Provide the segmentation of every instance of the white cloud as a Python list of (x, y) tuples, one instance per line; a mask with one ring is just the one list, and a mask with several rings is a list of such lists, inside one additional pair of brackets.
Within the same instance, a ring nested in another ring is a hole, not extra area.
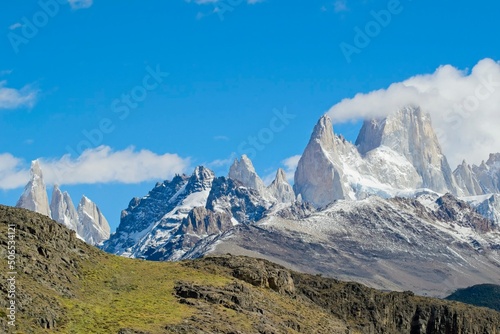
[(23, 168), (23, 161), (19, 159), (8, 153), (3, 153), (5, 154), (0, 154), (0, 189), (6, 190), (11, 189), (15, 189), (24, 186), (27, 182), (29, 178), (29, 171)]
[(228, 167), (232, 165), (236, 157), (237, 157), (235, 153), (233, 153), (228, 157), (224, 159), (217, 159), (210, 162), (206, 163), (206, 166), (209, 168), (217, 168)]
[(12, 88), (6, 87), (7, 81), (3, 80), (5, 81), (0, 81), (0, 109), (15, 109), (21, 107), (31, 107), (35, 104), (38, 92), (30, 86), (28, 85), (20, 89), (20, 90)]
[(92, 6), (93, 4), (93, 0), (68, 0), (69, 4), (70, 4), (71, 8), (75, 10), (88, 8)]
[[(47, 159), (41, 158), (40, 162), (46, 184), (72, 185), (81, 184), (113, 183), (134, 184), (146, 181), (171, 178), (176, 174), (186, 172), (190, 163), (189, 159), (182, 158), (175, 154), (167, 154), (159, 155), (147, 150), (136, 151), (133, 147), (120, 151), (113, 151), (109, 146), (101, 146), (97, 148), (85, 150), (78, 159), (72, 159), (68, 154), (58, 159)], [(23, 186), (28, 182), (29, 173), (25, 163), (9, 154), (1, 154), (0, 159), (0, 189), (15, 189)]]
[(335, 124), (357, 119), (381, 118), (408, 104), (419, 105), (423, 111), (430, 113), (434, 127), (439, 138), (444, 152), (447, 156), (452, 168), (459, 164), (465, 157), (469, 163), (478, 164), (492, 153), (500, 151), (500, 83), (500, 63), (489, 59), (483, 59), (470, 71), (466, 70), (462, 71), (450, 65), (442, 66), (432, 74), (419, 75), (391, 85), (387, 89), (383, 89), (364, 94), (358, 94), (353, 98), (343, 100), (331, 108), (328, 112)]
[(287, 176), (288, 181), (292, 184), (293, 184), (294, 176), (298, 163), (301, 157), (301, 155), (294, 155), (282, 161), (282, 165), (283, 164), (285, 168), (284, 169)]

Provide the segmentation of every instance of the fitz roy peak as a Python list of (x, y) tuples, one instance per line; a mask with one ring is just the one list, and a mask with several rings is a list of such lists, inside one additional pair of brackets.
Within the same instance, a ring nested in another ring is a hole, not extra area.
[(426, 189), (439, 193), (449, 192), (456, 195), (463, 194), (457, 187), (452, 171), (442, 151), (428, 114), (423, 113), (419, 107), (407, 106), (390, 115), (386, 119), (365, 121), (355, 144), (348, 142), (341, 136), (335, 136), (329, 117), (324, 115), (316, 126), (296, 170), (294, 187), (296, 195), (318, 207), (323, 207), (339, 199), (359, 200), (375, 194), (387, 198), (412, 194), (419, 189)]
[(323, 116), (316, 125), (311, 136), (311, 138), (304, 152), (299, 161), (295, 174), (294, 190), (296, 195), (301, 197), (305, 201), (311, 203), (320, 207), (325, 206), (339, 199), (345, 199), (348, 195), (348, 187), (338, 150), (338, 144), (339, 138), (334, 136), (331, 120), (328, 116)]
[(419, 176), (418, 182), (412, 188), (428, 188), (440, 193), (451, 192), (457, 194), (456, 186), (452, 177), (452, 171), (443, 153), (431, 123), (430, 115), (423, 113), (419, 107), (409, 106), (401, 109), (382, 120), (365, 121), (356, 142), (359, 152), (363, 155), (383, 147), (390, 149), (408, 160)]
[(84, 196), (76, 210), (69, 194), (60, 190), (58, 185), (54, 185), (50, 207), (49, 206), (47, 191), (44, 183), (42, 171), (38, 162), (36, 160), (32, 162), (30, 173), (31, 177), (27, 185), (16, 206), (46, 215), (62, 225), (76, 232), (79, 238), (92, 245), (97, 245), (108, 239), (110, 235), (110, 228), (106, 219), (95, 204)]

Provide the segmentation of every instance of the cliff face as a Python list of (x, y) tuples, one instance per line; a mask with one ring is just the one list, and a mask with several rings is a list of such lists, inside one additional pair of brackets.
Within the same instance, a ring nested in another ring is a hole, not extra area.
[[(179, 263), (162, 263), (128, 259), (106, 254), (80, 241), (72, 231), (42, 215), (25, 210), (0, 206), (0, 256), (7, 256), (7, 225), (16, 224), (18, 276), (17, 280), (18, 332), (39, 333), (46, 329), (67, 333), (214, 333), (411, 333), (472, 333), (500, 333), (500, 313), (486, 308), (478, 308), (459, 303), (415, 296), (411, 293), (381, 292), (356, 283), (348, 283), (329, 278), (299, 273), (261, 259), (232, 256), (212, 257)], [(0, 321), (0, 329), (7, 333), (6, 317), (3, 312)], [(7, 292), (6, 279), (1, 279), (0, 291)], [(0, 310), (6, 309), (6, 299), (0, 299)]]

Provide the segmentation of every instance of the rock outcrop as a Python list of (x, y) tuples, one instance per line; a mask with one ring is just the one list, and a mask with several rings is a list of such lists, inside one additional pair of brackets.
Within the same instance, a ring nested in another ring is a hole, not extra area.
[(449, 192), (456, 194), (457, 190), (450, 167), (442, 151), (431, 122), (430, 115), (424, 113), (418, 106), (407, 106), (390, 115), (386, 119), (365, 121), (356, 142), (360, 153), (364, 155), (373, 150), (383, 146), (389, 148), (407, 159), (421, 178), (421, 184), (416, 184), (413, 188), (428, 188), (441, 193)]
[(41, 168), (38, 160), (36, 160), (31, 163), (30, 174), (30, 180), (26, 186), (23, 193), (17, 203), (15, 207), (24, 208), (42, 214), (46, 216), (51, 217), (49, 203), (46, 189)]
[(314, 129), (309, 142), (298, 164), (294, 179), (294, 190), (296, 195), (301, 197), (303, 201), (309, 202), (319, 207), (323, 207), (339, 199), (347, 198), (349, 190), (347, 188), (341, 161), (337, 152), (332, 124), (329, 116), (323, 116), (316, 125)]
[(72, 230), (76, 232), (78, 228), (79, 223), (79, 219), (78, 214), (71, 199), (70, 195), (66, 192), (62, 192), (57, 185), (54, 185), (50, 206), (52, 219)]
[(476, 177), (477, 181), (480, 185), (483, 190), (483, 194), (496, 193), (500, 193), (500, 152), (495, 154), (491, 154), (488, 160), (484, 164), (484, 162), (479, 166), (473, 166), (473, 171)]
[(289, 183), (287, 179), (286, 174), (284, 170), (280, 168), (277, 172), (275, 178), (269, 187), (267, 188), (269, 192), (277, 202), (282, 203), (290, 203), (295, 201), (295, 195), (292, 187)]
[(95, 203), (86, 197), (83, 196), (78, 206), (77, 210), (79, 222), (77, 228), (78, 235), (84, 239), (88, 244), (97, 245), (110, 238), (110, 228), (109, 224)]
[(471, 196), (480, 195), (484, 193), (471, 166), (464, 160), (461, 165), (459, 165), (453, 173), (455, 179), (458, 187), (463, 196)]
[(265, 184), (257, 174), (254, 167), (252, 161), (245, 155), (243, 155), (240, 160), (236, 159), (230, 168), (228, 178), (238, 181), (245, 187), (254, 189), (264, 198), (268, 199), (269, 197)]

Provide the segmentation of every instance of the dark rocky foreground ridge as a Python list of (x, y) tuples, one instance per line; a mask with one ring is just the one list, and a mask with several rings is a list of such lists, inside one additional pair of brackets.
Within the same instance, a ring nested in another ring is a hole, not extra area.
[[(162, 263), (122, 258), (105, 253), (80, 241), (73, 232), (44, 216), (26, 210), (0, 206), (0, 254), (4, 262), (0, 284), (0, 332), (17, 333), (275, 333), (500, 333), (500, 313), (489, 309), (473, 307), (460, 303), (416, 296), (411, 293), (381, 292), (356, 283), (351, 283), (291, 271), (265, 260), (227, 255), (177, 263)], [(17, 257), (16, 304), (16, 329), (9, 328), (6, 316), (7, 288), (6, 284), (7, 224), (16, 224)]]

